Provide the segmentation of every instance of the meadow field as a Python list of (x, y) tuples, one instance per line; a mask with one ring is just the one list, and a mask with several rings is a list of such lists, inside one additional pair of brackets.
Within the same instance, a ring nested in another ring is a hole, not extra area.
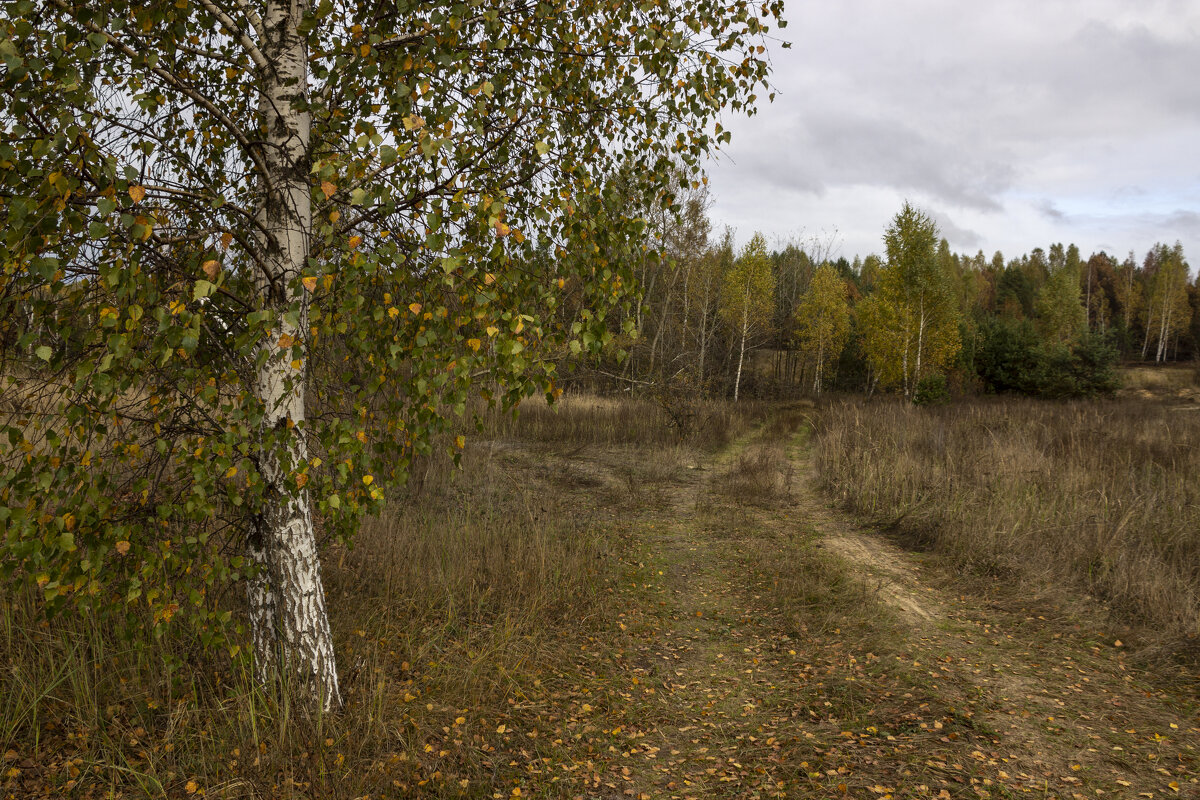
[(1200, 483), (1200, 407), (1139, 399), (1053, 403), (1024, 399), (984, 399), (934, 408), (918, 408), (891, 402), (867, 404), (851, 401), (832, 404), (821, 417), (817, 459), (824, 488), (848, 508), (871, 517), (915, 546), (934, 548), (964, 569), (1001, 578), (1063, 587), (1101, 600), (1126, 619), (1194, 648), (1200, 627)]
[(0, 797), (227, 798), (544, 798), (1122, 797), (1195, 791), (1200, 734), (1194, 662), (1185, 648), (1196, 621), (1196, 448), (1200, 416), (1132, 401), (1064, 404), (992, 401), (920, 410), (889, 402), (738, 403), (567, 395), (555, 406), (527, 403), (517, 417), (491, 415), (467, 445), (460, 470), (446, 457), (429, 458), (349, 548), (326, 547), (326, 586), (348, 707), (340, 715), (311, 717), (290, 704), (287, 687), (261, 688), (238, 664), (175, 633), (140, 648), (93, 620), (41, 618), (30, 595), (6, 589), (0, 609)]

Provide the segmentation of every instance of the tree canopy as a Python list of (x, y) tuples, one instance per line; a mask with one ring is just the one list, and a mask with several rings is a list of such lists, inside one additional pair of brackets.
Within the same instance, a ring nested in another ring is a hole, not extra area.
[[(284, 659), (333, 707), (339, 700), (320, 582), (314, 514), (325, 538), (346, 538), (473, 397), (509, 403), (556, 386), (548, 353), (599, 348), (609, 337), (605, 315), (630, 289), (629, 258), (642, 252), (643, 220), (625, 211), (624, 197), (643, 198), (634, 208), (675, 205), (668, 179), (678, 164), (690, 175), (728, 135), (714, 119), (723, 108), (751, 112), (768, 75), (761, 41), (783, 4), (481, 2), (392, 3), (277, 0), (11, 0), (0, 5), (0, 258), (6, 401), (0, 444), (0, 519), (5, 529), (4, 571), (36, 580), (49, 607), (124, 608), (156, 627), (185, 612), (205, 642), (231, 642), (220, 587), (248, 577), (251, 636), (264, 677)], [(576, 314), (566, 319), (558, 310), (570, 294)]]

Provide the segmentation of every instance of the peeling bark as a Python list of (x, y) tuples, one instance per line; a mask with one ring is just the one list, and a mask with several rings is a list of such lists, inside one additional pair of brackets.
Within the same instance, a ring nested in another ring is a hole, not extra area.
[[(265, 446), (259, 470), (268, 488), (267, 506), (248, 542), (248, 557), (259, 569), (248, 585), (253, 645), (258, 675), (266, 681), (283, 672), (297, 679), (325, 711), (341, 707), (333, 645), (327, 615), (309, 494), (291, 474), (308, 456), (304, 429), (307, 374), (308, 300), (298, 281), (309, 254), (312, 217), (309, 171), (311, 119), (307, 110), (308, 48), (297, 28), (308, 8), (304, 0), (269, 0), (265, 11), (263, 53), (268, 63), (261, 76), (260, 114), (266, 136), (262, 150), (265, 167), (258, 213), (265, 264), (257, 285), (262, 304), (275, 312), (276, 327), (262, 346), (267, 352), (260, 360), (256, 391), (265, 411), (261, 429)], [(298, 312), (291, 323), (284, 318), (287, 311)]]

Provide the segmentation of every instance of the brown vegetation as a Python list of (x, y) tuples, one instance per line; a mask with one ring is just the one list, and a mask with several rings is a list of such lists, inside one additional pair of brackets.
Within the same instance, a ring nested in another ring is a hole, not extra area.
[(961, 565), (996, 574), (1077, 586), (1104, 600), (1126, 616), (1177, 636), (1196, 636), (1200, 622), (1200, 430), (1200, 416), (1144, 402), (1082, 402), (1054, 404), (1030, 400), (985, 401), (925, 409), (892, 403), (840, 402), (822, 414), (818, 449), (821, 478), (828, 490), (850, 508), (892, 524), (910, 538), (931, 545)]
[[(351, 550), (328, 545), (325, 576), (348, 708), (339, 716), (311, 718), (289, 703), (287, 687), (261, 687), (236, 663), (206, 652), (177, 628), (147, 647), (92, 619), (42, 621), (27, 594), (0, 594), (0, 797), (225, 798), (663, 798), (884, 796), (953, 797), (987, 785), (995, 796), (1056, 789), (1190, 791), (1198, 730), (1178, 699), (1195, 697), (1134, 667), (1092, 618), (1055, 616), (1049, 603), (1009, 610), (973, 595), (939, 567), (940, 557), (905, 554), (826, 506), (813, 487), (809, 405), (693, 404), (686, 431), (674, 421), (684, 413), (653, 400), (567, 397), (557, 410), (531, 402), (516, 420), (494, 418), (468, 443), (458, 472), (444, 455), (423, 459), (409, 487), (364, 528)], [(927, 456), (938, 447), (933, 419), (954, 443), (954, 409), (919, 412), (849, 404), (827, 410), (821, 446), (826, 465), (834, 431), (848, 437), (910, 425), (909, 446)], [(1110, 425), (1121, 405), (1018, 407), (1025, 420), (1038, 408)], [(1028, 469), (1020, 448), (1054, 449), (1041, 439), (1014, 438), (1003, 469)], [(1191, 469), (1184, 432), (1174, 429), (1178, 473)], [(1156, 410), (1143, 412), (1148, 442), (1153, 420), (1184, 421)], [(907, 613), (906, 597), (932, 609), (933, 616)], [(869, 554), (834, 545), (872, 540)], [(1160, 467), (1170, 460), (1162, 442), (1151, 448)], [(980, 417), (997, 432), (1023, 430)]]
[(204, 789), (209, 797), (356, 797), (381, 786), (401, 796), (471, 796), (508, 769), (502, 732), (513, 695), (534, 690), (579, 643), (611, 620), (611, 591), (623, 557), (609, 529), (618, 511), (643, 507), (655, 490), (708, 452), (743, 434), (768, 411), (766, 405), (640, 400), (566, 397), (553, 408), (531, 400), (516, 417), (489, 414), (483, 435), (472, 438), (456, 471), (444, 449), (414, 465), (412, 480), (379, 517), (367, 521), (352, 548), (327, 547), (325, 577), (339, 659), (343, 665), (347, 710), (337, 718), (310, 719), (289, 704), (287, 687), (259, 687), (241, 663), (207, 651), (178, 628), (148, 647), (95, 619), (43, 619), (31, 593), (0, 596), (0, 737), (0, 798), (74, 792), (77, 796), (182, 797)]

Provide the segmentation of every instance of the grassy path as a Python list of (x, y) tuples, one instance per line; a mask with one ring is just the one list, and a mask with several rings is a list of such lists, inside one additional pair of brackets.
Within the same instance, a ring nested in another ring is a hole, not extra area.
[(1195, 687), (1163, 688), (1130, 664), (1121, 647), (1091, 619), (1010, 596), (963, 595), (932, 559), (903, 552), (829, 508), (813, 488), (810, 454), (786, 425), (774, 425), (654, 491), (641, 510), (618, 521), (628, 555), (625, 581), (615, 595), (617, 627), (582, 646), (574, 669), (549, 681), (553, 694), (513, 707), (516, 719), (553, 708), (549, 746), (533, 754), (510, 782), (525, 795), (601, 798), (850, 797), (1200, 797)]

